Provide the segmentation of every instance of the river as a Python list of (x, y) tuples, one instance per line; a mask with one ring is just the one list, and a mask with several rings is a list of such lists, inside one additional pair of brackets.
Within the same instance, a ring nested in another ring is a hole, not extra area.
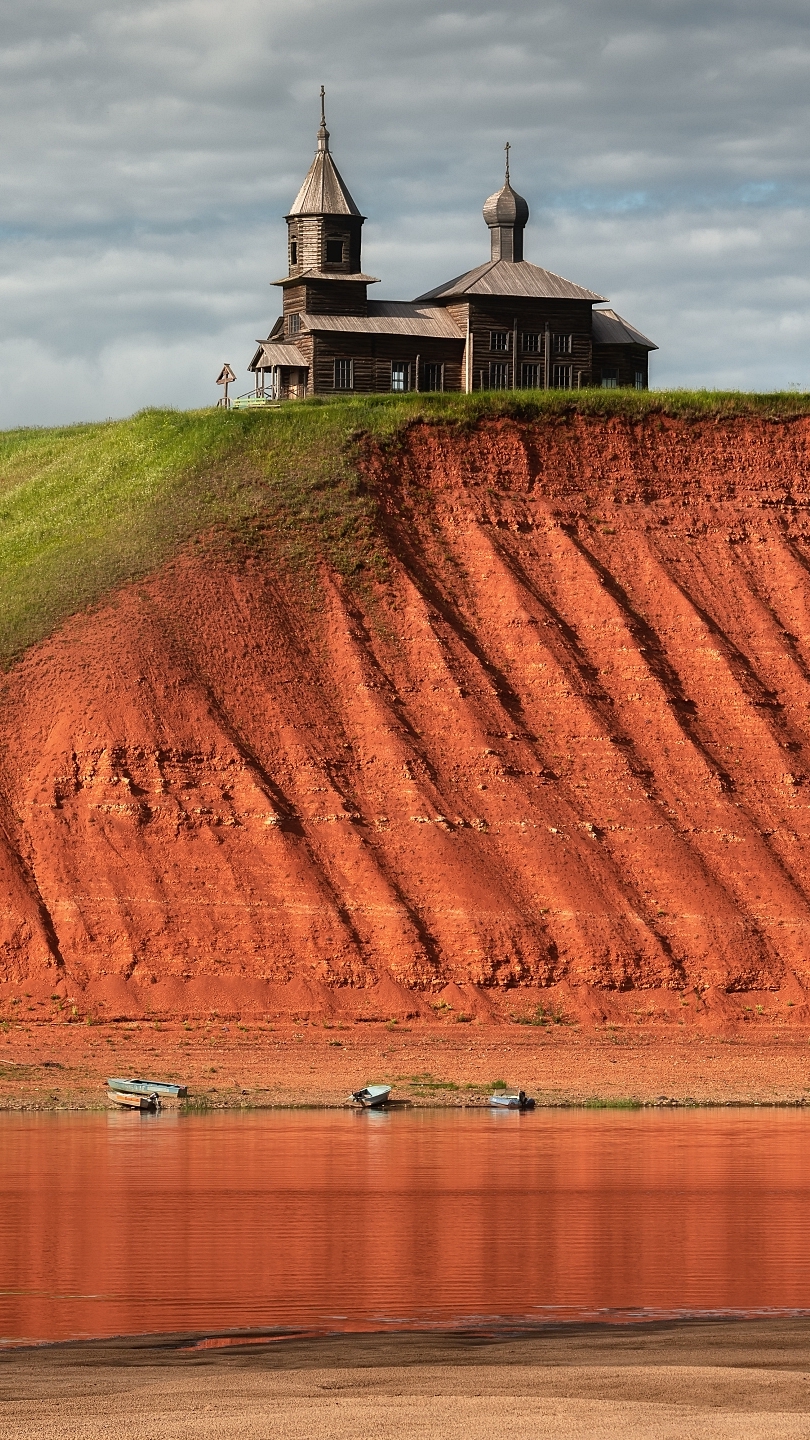
[(0, 1120), (0, 1335), (4, 1343), (180, 1330), (214, 1338), (235, 1330), (372, 1330), (421, 1327), (513, 1327), (563, 1321), (810, 1311), (810, 1119), (800, 1112), (769, 1110), (488, 1113), (465, 1111), (180, 1113), (166, 1109), (159, 1115), (3, 1115)]

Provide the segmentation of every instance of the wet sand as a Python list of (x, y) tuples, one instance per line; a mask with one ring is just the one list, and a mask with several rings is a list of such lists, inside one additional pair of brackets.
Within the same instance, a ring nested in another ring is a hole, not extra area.
[(484, 1103), (496, 1080), (529, 1091), (545, 1106), (594, 1102), (799, 1104), (810, 1098), (810, 1049), (805, 1028), (758, 1024), (731, 1035), (700, 1028), (614, 1026), (601, 1028), (416, 1022), (409, 1024), (224, 1023), (215, 1019), (205, 1022), (134, 1022), (110, 1024), (13, 1024), (0, 1033), (0, 1109), (87, 1109), (107, 1106), (105, 1080), (108, 1075), (144, 1075), (186, 1082), (193, 1102), (207, 1108), (344, 1104), (352, 1088), (382, 1081), (393, 1084), (395, 1097), (415, 1104), (466, 1105)]
[(810, 1435), (810, 1321), (769, 1320), (569, 1328), (531, 1336), (353, 1335), (323, 1339), (294, 1339), (197, 1349), (189, 1336), (83, 1343), (4, 1352), (0, 1357), (0, 1437), (7, 1440), (164, 1440), (240, 1440), (244, 1437), (326, 1440), (384, 1439), (414, 1435), (464, 1440), (491, 1440), (492, 1436), (569, 1440), (709, 1440), (786, 1440)]

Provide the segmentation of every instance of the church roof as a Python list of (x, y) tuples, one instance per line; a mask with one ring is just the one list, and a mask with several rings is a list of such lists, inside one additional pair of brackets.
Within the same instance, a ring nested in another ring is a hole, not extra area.
[(297, 347), (291, 344), (270, 340), (266, 341), (257, 341), (258, 348), (248, 367), (249, 372), (277, 365), (291, 367), (306, 368), (307, 362)]
[(309, 281), (352, 282), (366, 284), (380, 283), (379, 278), (360, 272), (324, 271), (316, 269), (310, 269), (294, 275), (289, 275), (271, 283), (276, 286), (285, 287), (297, 285)]
[(321, 124), (317, 134), (318, 146), (315, 157), (288, 215), (326, 215), (330, 216), (347, 215), (360, 216), (360, 212), (350, 194), (334, 162), (329, 149), (329, 133), (325, 122), (323, 86), (321, 92), (322, 107)]
[(463, 341), (464, 336), (448, 315), (439, 307), (419, 305), (411, 302), (369, 301), (367, 316), (330, 315), (306, 313), (301, 315), (301, 324), (307, 331), (402, 335)]
[(598, 344), (633, 344), (648, 350), (657, 350), (658, 346), (615, 312), (610, 309), (592, 311), (592, 340)]
[(487, 262), (418, 297), (416, 303), (474, 296), (581, 300), (596, 303), (606, 298), (527, 261), (496, 260)]

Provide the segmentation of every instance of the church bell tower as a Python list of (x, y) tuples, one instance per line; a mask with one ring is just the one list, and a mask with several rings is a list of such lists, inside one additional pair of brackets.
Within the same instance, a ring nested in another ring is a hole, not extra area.
[(325, 118), (325, 90), (321, 87), (321, 121), (317, 136), (317, 150), (313, 161), (286, 219), (288, 230), (288, 277), (337, 278), (361, 273), (361, 231), (364, 220), (338, 170), (330, 151), (330, 137)]

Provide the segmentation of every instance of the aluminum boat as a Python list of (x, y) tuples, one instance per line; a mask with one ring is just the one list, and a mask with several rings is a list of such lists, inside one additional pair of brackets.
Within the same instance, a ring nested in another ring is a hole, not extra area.
[(370, 1085), (352, 1093), (350, 1098), (365, 1108), (378, 1108), (386, 1104), (390, 1095), (392, 1087), (384, 1085)]

